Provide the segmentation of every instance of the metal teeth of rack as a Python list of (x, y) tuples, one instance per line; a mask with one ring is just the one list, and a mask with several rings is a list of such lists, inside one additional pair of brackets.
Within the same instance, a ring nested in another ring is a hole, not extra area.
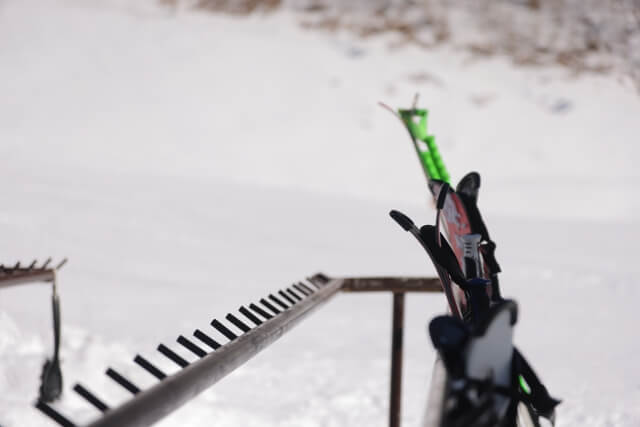
[(56, 271), (66, 264), (67, 260), (66, 257), (54, 266), (50, 266), (52, 259), (50, 258), (39, 264), (36, 259), (29, 263), (24, 265), (20, 262), (10, 265), (0, 264), (0, 288), (36, 282), (55, 282)]
[[(291, 309), (327, 284), (332, 279), (320, 273), (308, 278), (303, 282), (297, 282), (288, 288), (279, 290), (258, 300), (259, 305), (252, 302), (245, 306), (241, 306), (238, 310), (239, 315), (230, 312), (223, 318), (230, 323), (227, 327), (222, 321), (215, 318), (211, 321), (211, 326), (229, 341), (222, 345), (208, 334), (199, 329), (193, 331), (193, 336), (206, 346), (207, 350), (181, 334), (175, 341), (200, 359), (205, 358), (239, 337), (276, 318)], [(106, 414), (113, 409), (101, 398), (80, 384), (75, 384), (72, 389), (100, 413)], [(74, 423), (49, 404), (39, 401), (34, 406), (58, 424), (64, 427), (76, 427)], [(160, 382), (167, 380), (171, 377), (158, 368), (141, 355), (136, 355), (133, 360), (136, 365), (150, 374)], [(110, 378), (133, 395), (137, 395), (143, 391), (123, 375), (109, 367), (104, 373)], [(190, 365), (191, 363), (164, 344), (158, 344), (157, 351), (183, 369)], [(12, 274), (11, 271), (31, 271), (39, 269), (46, 269), (52, 259), (48, 259), (43, 265), (37, 268), (35, 260), (28, 268), (21, 268), (19, 263), (10, 269), (0, 265), (0, 277), (4, 274)], [(61, 267), (66, 262), (66, 258), (56, 268)]]
[(48, 270), (57, 270), (66, 264), (67, 258), (62, 259), (55, 267), (48, 267), (52, 260), (51, 256), (44, 261), (38, 266), (38, 259), (34, 260), (29, 264), (23, 267), (20, 261), (13, 265), (0, 264), (0, 280), (6, 276), (19, 275), (17, 274), (33, 273), (42, 272)]
[(76, 384), (73, 388), (77, 393), (100, 411), (105, 413), (109, 408), (103, 401), (98, 398), (92, 393), (80, 384)]

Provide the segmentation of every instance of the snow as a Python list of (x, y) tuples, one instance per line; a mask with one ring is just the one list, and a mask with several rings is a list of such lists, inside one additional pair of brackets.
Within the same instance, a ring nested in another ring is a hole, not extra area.
[[(498, 248), (504, 292), (519, 301), (520, 315), (515, 340), (553, 392), (564, 400), (558, 415), (558, 426), (634, 426), (640, 418), (640, 374), (634, 362), (640, 348), (635, 334), (638, 267), (634, 242), (639, 238), (637, 170), (640, 99), (632, 89), (605, 75), (577, 77), (561, 68), (517, 68), (501, 56), (480, 61), (445, 44), (431, 51), (409, 46), (394, 49), (394, 35), (362, 40), (347, 32), (326, 33), (300, 29), (298, 14), (288, 11), (239, 17), (160, 8), (147, 1), (6, 0), (0, 3), (0, 156), (1, 160), (0, 261), (70, 257), (60, 276), (63, 323), (62, 355), (66, 394), (56, 408), (83, 423), (99, 415), (70, 390), (77, 380), (114, 406), (130, 397), (107, 379), (103, 371), (110, 365), (144, 388), (154, 381), (130, 362), (138, 352), (169, 372), (176, 370), (154, 350), (160, 341), (192, 360), (173, 340), (244, 304), (319, 270), (332, 275), (434, 275), (420, 250), (387, 216), (388, 209), (400, 208), (422, 223), (432, 222), (434, 215), (415, 156), (400, 124), (376, 102), (406, 107), (417, 90), (430, 112), (430, 125), (454, 180), (473, 168), (483, 173), (480, 204)], [(340, 295), (278, 342), (166, 420), (160, 425), (279, 426), (386, 425), (391, 301), (388, 295)], [(0, 291), (0, 426), (52, 424), (33, 407), (42, 363), (51, 351), (49, 288), (35, 284)], [(419, 425), (434, 355), (424, 329), (429, 319), (445, 309), (441, 296), (411, 295), (407, 301), (403, 425)]]

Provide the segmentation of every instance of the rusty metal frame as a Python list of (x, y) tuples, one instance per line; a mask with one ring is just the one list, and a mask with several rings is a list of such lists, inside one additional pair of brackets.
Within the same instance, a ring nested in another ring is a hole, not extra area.
[(23, 284), (39, 282), (52, 283), (54, 292), (56, 292), (56, 272), (67, 263), (66, 257), (54, 267), (49, 267), (52, 258), (48, 258), (42, 265), (38, 266), (36, 259), (28, 267), (21, 267), (20, 262), (16, 263), (14, 267), (8, 267), (0, 263), (0, 289)]

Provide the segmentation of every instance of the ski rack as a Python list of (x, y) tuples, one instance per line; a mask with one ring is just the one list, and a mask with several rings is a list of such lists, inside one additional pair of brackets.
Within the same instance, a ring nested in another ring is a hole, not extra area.
[(52, 283), (54, 291), (56, 291), (56, 271), (60, 269), (67, 261), (66, 257), (54, 267), (49, 267), (53, 259), (49, 258), (41, 265), (37, 267), (37, 259), (26, 267), (22, 267), (19, 261), (12, 267), (5, 266), (4, 264), (0, 264), (0, 288), (2, 288), (24, 284), (38, 282), (45, 282)]
[[(32, 283), (43, 282), (52, 284), (52, 303), (54, 338), (54, 357), (57, 370), (56, 379), (59, 379), (61, 385), (55, 391), (45, 394), (47, 400), (56, 400), (60, 395), (61, 391), (62, 375), (56, 358), (59, 350), (60, 325), (59, 316), (59, 299), (57, 291), (57, 271), (63, 267), (67, 262), (67, 258), (62, 259), (55, 267), (50, 267), (52, 260), (51, 256), (39, 266), (36, 259), (26, 267), (22, 267), (20, 261), (10, 268), (0, 263), (0, 289), (15, 286)], [(43, 369), (40, 388), (41, 398), (43, 398), (43, 391), (52, 380), (47, 374), (47, 365), (50, 361), (48, 360)]]
[[(88, 427), (134, 427), (151, 425), (174, 411), (223, 378), (274, 342), (316, 309), (340, 292), (391, 292), (393, 296), (392, 350), (389, 425), (395, 427), (400, 426), (400, 413), (404, 318), (404, 297), (406, 292), (441, 292), (440, 281), (435, 278), (372, 277), (332, 278), (323, 273), (319, 273), (260, 299), (259, 304), (251, 303), (238, 309), (243, 319), (229, 312), (225, 317), (231, 328), (214, 318), (210, 325), (227, 338), (228, 342), (222, 345), (198, 328), (192, 333), (197, 342), (182, 335), (177, 338), (176, 342), (200, 358), (194, 362), (189, 362), (162, 343), (157, 347), (158, 351), (182, 369), (170, 377), (140, 355), (135, 356), (133, 362), (160, 381), (148, 389), (142, 390), (114, 369), (108, 367), (105, 374), (132, 394), (133, 398), (117, 407), (111, 408), (101, 399), (81, 384), (76, 384), (72, 389), (101, 413), (101, 417), (90, 423)], [(76, 427), (75, 423), (47, 403), (38, 400), (34, 406), (62, 427)]]

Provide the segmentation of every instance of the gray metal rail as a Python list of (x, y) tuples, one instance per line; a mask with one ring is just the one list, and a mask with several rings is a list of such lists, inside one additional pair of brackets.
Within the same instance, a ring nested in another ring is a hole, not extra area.
[(181, 406), (243, 364), (283, 335), (323, 303), (339, 292), (342, 286), (342, 279), (334, 279), (323, 285), (311, 295), (277, 316), (267, 321), (201, 359), (139, 394), (121, 406), (105, 413), (103, 417), (89, 425), (92, 427), (148, 426), (158, 421)]

